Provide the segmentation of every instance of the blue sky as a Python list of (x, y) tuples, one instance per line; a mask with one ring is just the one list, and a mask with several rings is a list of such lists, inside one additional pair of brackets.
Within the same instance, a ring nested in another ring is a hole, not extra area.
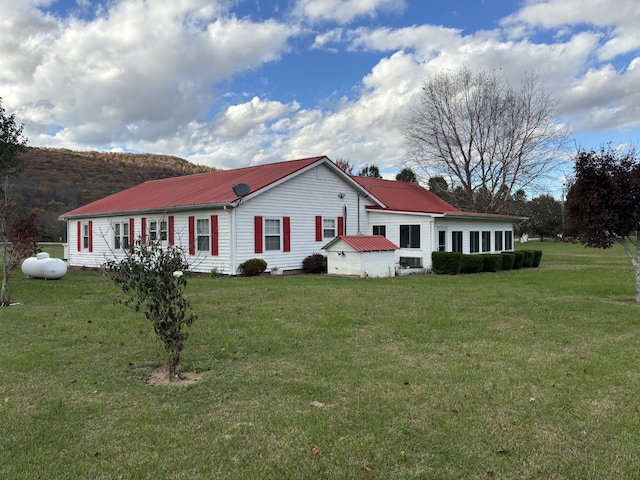
[[(24, 123), (30, 145), (87, 150), (133, 151), (176, 155), (197, 163), (229, 168), (318, 155), (347, 160), (357, 168), (374, 163), (391, 179), (406, 161), (406, 145), (401, 129), (425, 79), (445, 69), (455, 70), (461, 66), (501, 70), (515, 83), (525, 71), (536, 71), (544, 85), (559, 99), (558, 120), (571, 126), (571, 147), (598, 148), (604, 141), (619, 144), (637, 143), (640, 121), (640, 3), (635, 0), (464, 0), (436, 1), (412, 0), (125, 0), (0, 0), (0, 93), (4, 107)], [(571, 169), (569, 161), (543, 188), (555, 193)]]

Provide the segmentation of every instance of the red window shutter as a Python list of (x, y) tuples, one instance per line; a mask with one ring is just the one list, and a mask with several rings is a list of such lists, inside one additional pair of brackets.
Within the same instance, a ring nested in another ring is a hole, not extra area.
[(193, 216), (189, 216), (188, 221), (189, 246), (189, 254), (191, 255), (195, 255), (196, 251), (195, 246), (195, 219)]
[(168, 241), (170, 245), (174, 245), (175, 241), (174, 234), (174, 216), (169, 216), (168, 219)]
[(343, 235), (344, 235), (344, 217), (338, 217), (338, 236)]
[(146, 219), (144, 216), (141, 220), (141, 242), (144, 244), (148, 243), (147, 242), (147, 234)]
[(211, 233), (211, 256), (219, 256), (219, 250), (218, 227), (218, 215), (211, 215), (210, 219)]
[(316, 241), (322, 241), (323, 239), (322, 221), (322, 217), (320, 216), (316, 216), (315, 219), (315, 229)]
[(260, 216), (254, 216), (254, 253), (263, 253), (263, 218)]
[(92, 252), (93, 250), (93, 236), (92, 221), (89, 221), (88, 223), (89, 237), (89, 252)]
[(291, 248), (290, 243), (290, 217), (283, 217), (283, 251), (286, 252), (290, 252)]
[(135, 225), (134, 218), (130, 218), (129, 221), (129, 228), (130, 242), (130, 246), (133, 247), (135, 243), (135, 236), (134, 227)]
[(79, 253), (82, 249), (82, 225), (80, 221), (78, 221), (77, 224), (77, 250)]

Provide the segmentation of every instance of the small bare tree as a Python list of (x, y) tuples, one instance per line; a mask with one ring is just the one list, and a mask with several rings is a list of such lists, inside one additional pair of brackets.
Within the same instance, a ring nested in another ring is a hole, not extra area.
[(525, 74), (519, 89), (513, 88), (502, 73), (495, 71), (474, 70), (469, 67), (464, 67), (456, 72), (445, 71), (424, 82), (419, 100), (404, 128), (411, 162), (428, 177), (442, 176), (453, 181), (452, 189), (460, 193), (455, 196), (456, 206), (461, 209), (490, 213), (504, 213), (512, 193), (536, 182), (551, 168), (568, 137), (567, 128), (555, 122), (557, 101), (543, 86), (535, 74)]

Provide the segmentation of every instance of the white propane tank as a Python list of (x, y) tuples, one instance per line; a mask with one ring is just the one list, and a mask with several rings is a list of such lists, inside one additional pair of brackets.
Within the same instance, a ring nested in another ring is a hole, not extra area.
[(62, 259), (54, 258), (50, 258), (49, 254), (45, 252), (41, 252), (35, 257), (31, 257), (24, 260), (21, 267), (24, 274), (30, 277), (48, 279), (60, 279), (67, 273), (67, 265)]

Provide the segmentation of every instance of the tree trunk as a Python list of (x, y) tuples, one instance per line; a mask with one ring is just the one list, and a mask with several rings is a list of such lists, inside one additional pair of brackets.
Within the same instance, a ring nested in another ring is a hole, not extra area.
[[(8, 292), (8, 285), (10, 274), (9, 262), (8, 257), (8, 242), (6, 236), (3, 236), (2, 240), (2, 267), (3, 271), (2, 280), (2, 284), (0, 294), (0, 306), (7, 306), (10, 304), (10, 300)], [(4, 221), (2, 227), (4, 230)]]
[[(637, 243), (640, 237), (636, 231), (636, 236), (635, 243), (630, 237), (617, 237), (617, 241), (622, 245), (634, 268), (635, 277), (636, 281), (636, 302), (640, 304), (640, 245)], [(635, 245), (635, 254), (631, 249), (630, 244)]]
[(3, 270), (2, 287), (1, 285), (0, 300), (0, 306), (8, 306), (10, 303), (10, 301), (7, 290), (8, 279), (6, 274)]
[(636, 302), (640, 304), (640, 246), (637, 241), (640, 240), (640, 236), (636, 231), (636, 240), (635, 244), (636, 248), (636, 257), (635, 262), (632, 262), (634, 266), (635, 275), (636, 281)]
[(170, 383), (176, 376), (180, 377), (180, 368), (181, 352), (179, 347), (174, 347), (172, 351), (168, 355), (167, 363), (168, 371), (168, 379)]

